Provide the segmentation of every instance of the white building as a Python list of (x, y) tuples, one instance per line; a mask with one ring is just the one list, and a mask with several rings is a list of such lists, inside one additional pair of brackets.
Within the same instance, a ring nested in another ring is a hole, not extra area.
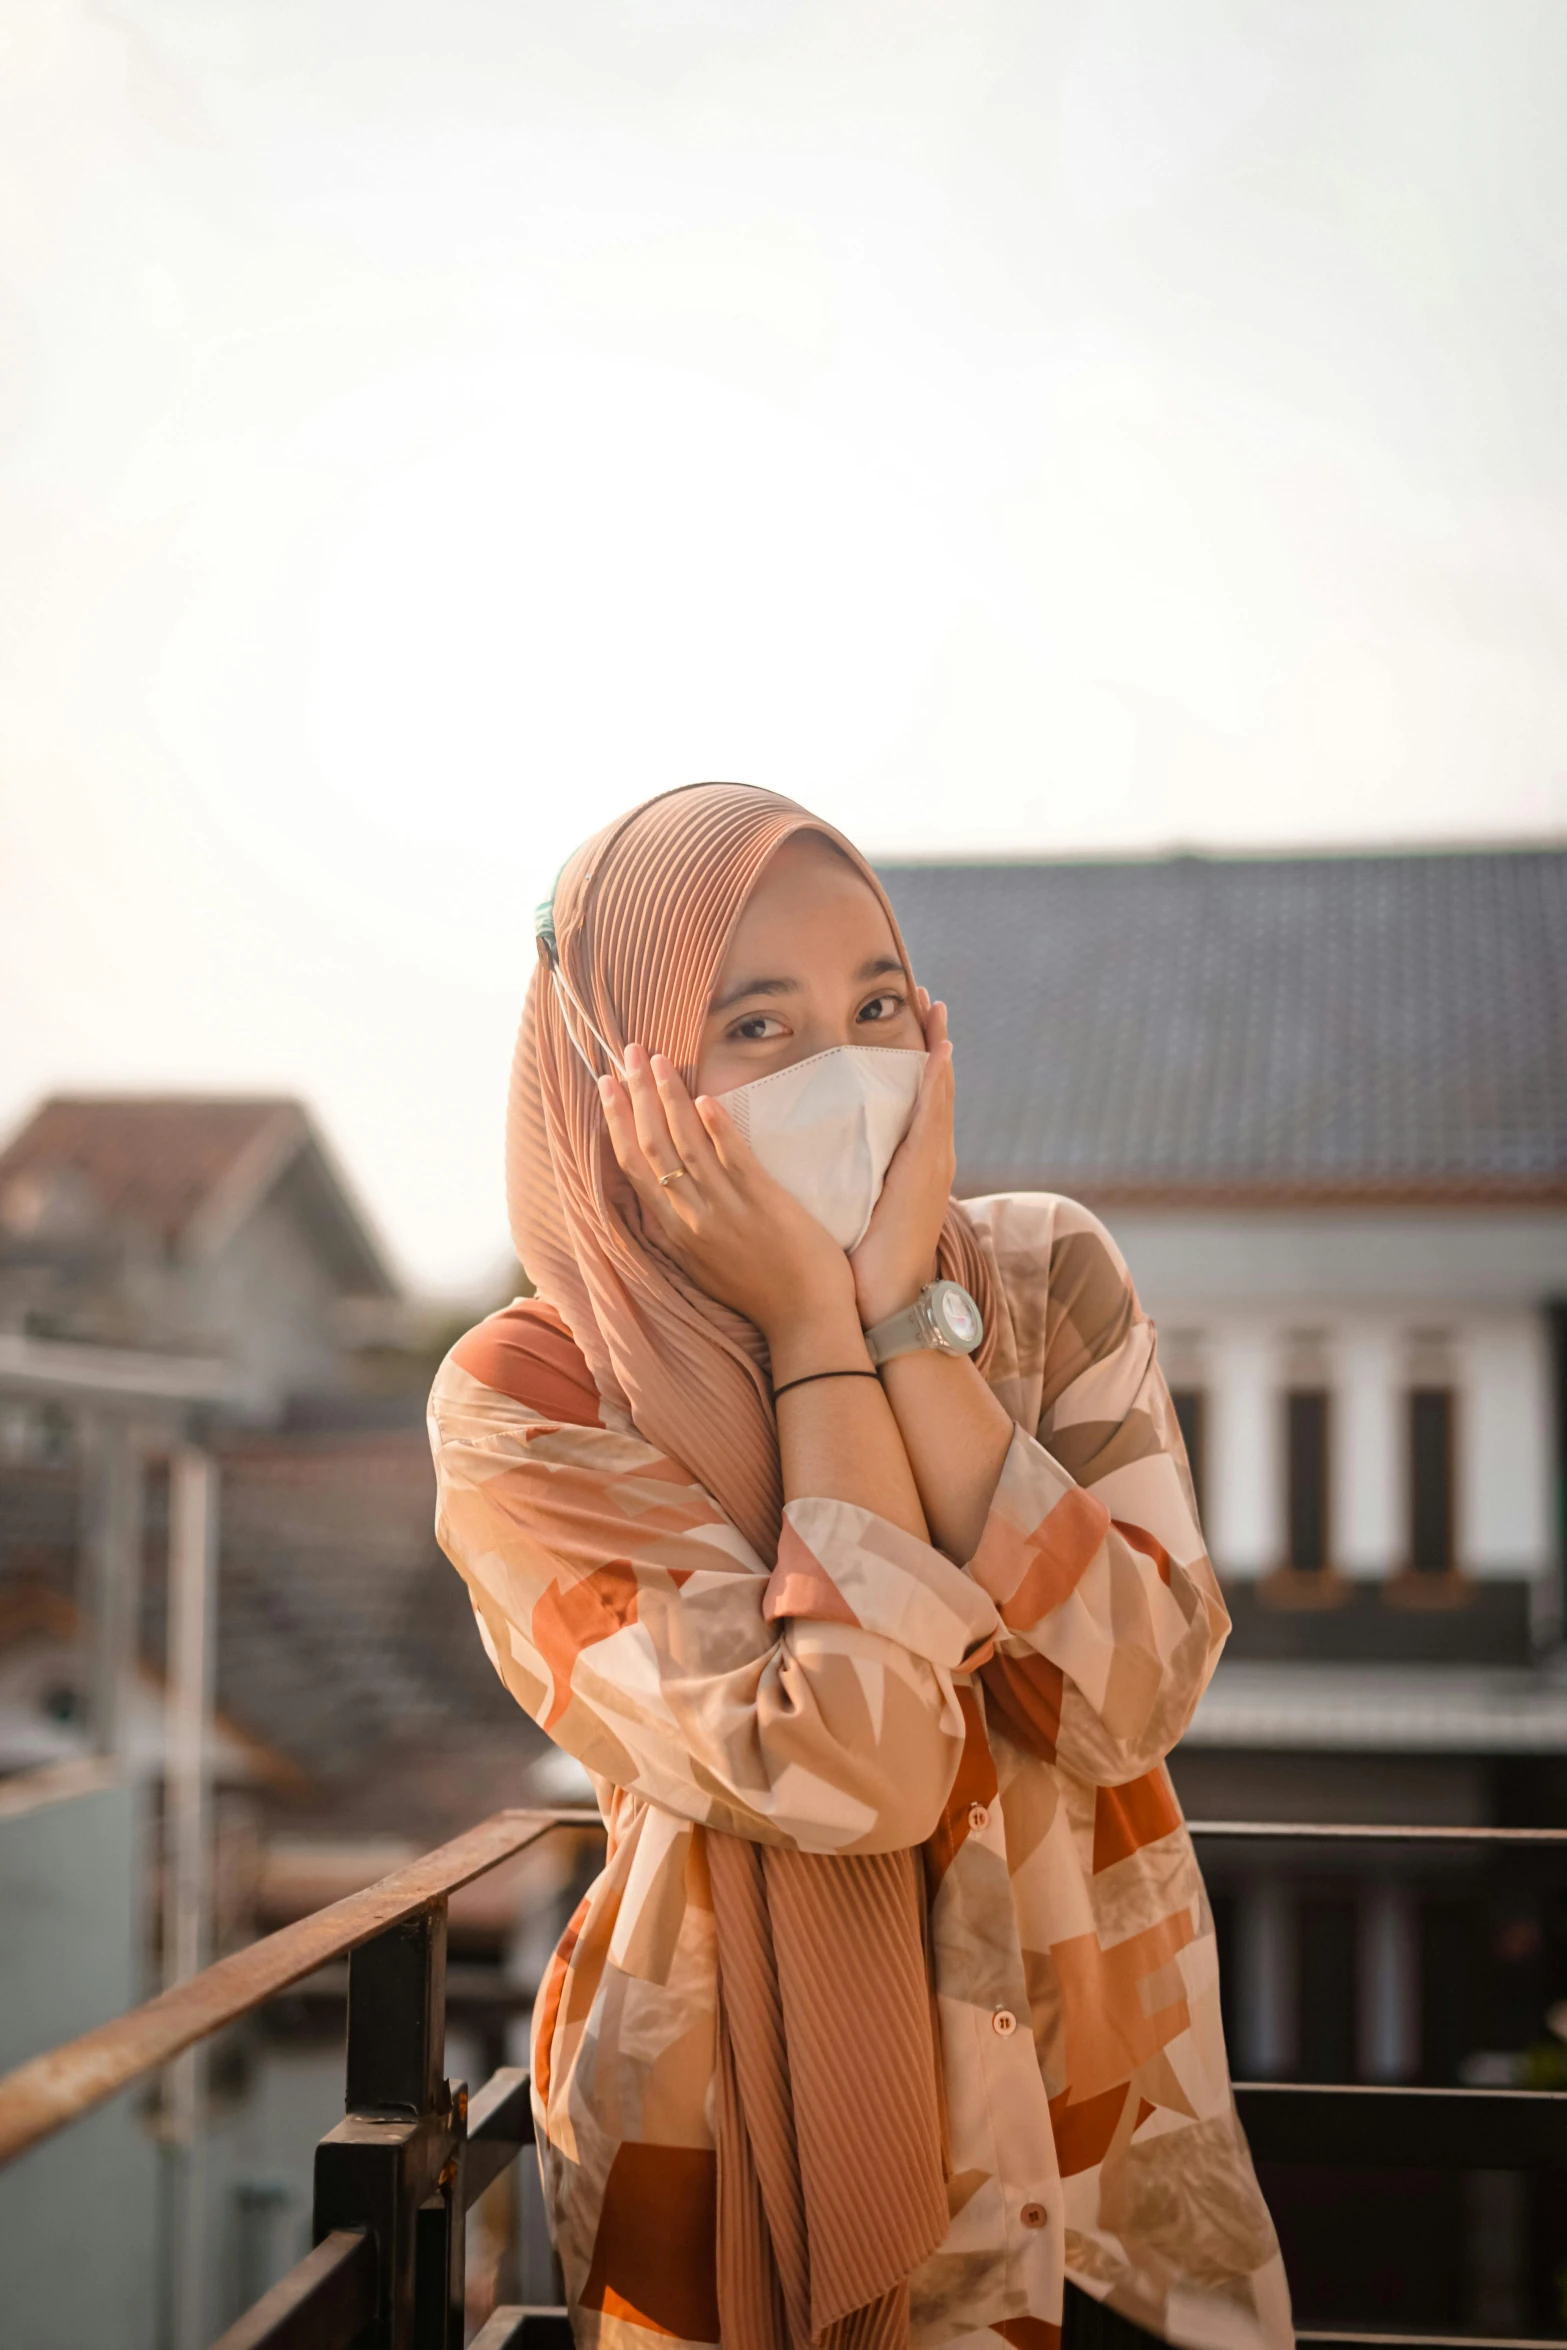
[[(1320, 1595), (1352, 1601), (1363, 1587), (1387, 1605), (1441, 1609), (1471, 1621), (1455, 1633), (1455, 1647), (1473, 1656), (1476, 1639), (1510, 1648), (1516, 1661), (1557, 1641), (1560, 1623), (1552, 1300), (1567, 1297), (1567, 1210), (1476, 1201), (1463, 1209), (1426, 1205), (1210, 1210), (1111, 1207), (1109, 1217), (1160, 1328), (1167, 1370), (1188, 1421), (1211, 1547), (1229, 1583), (1258, 1585), (1281, 1605)], [(1361, 1607), (1356, 1619), (1374, 1642), (1373, 1614)]]

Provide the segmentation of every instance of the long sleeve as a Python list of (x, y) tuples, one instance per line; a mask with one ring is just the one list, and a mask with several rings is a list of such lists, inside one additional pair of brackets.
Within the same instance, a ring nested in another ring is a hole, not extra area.
[(1154, 1330), (1138, 1303), (1126, 1264), (1098, 1219), (1069, 1202), (1039, 1200), (1051, 1213), (1044, 1263), (1047, 1335), (1036, 1434), (1019, 1427), (1006, 1458), (981, 1544), (967, 1571), (996, 1604), (1004, 1632), (983, 1675), (994, 1711), (1033, 1744), (1091, 1783), (1114, 1786), (1140, 1777), (1159, 1764), (1184, 1731), (1217, 1661), (1230, 1622), (1200, 1532), (1179, 1428), (1158, 1362)]
[(549, 1417), (462, 1366), (465, 1341), (443, 1365), (431, 1397), (430, 1422), (438, 1485), (437, 1537), (467, 1583), (489, 1656), (519, 1704), (592, 1773), (678, 1815), (757, 1840), (835, 1854), (897, 1849), (922, 1842), (939, 1816), (963, 1749), (964, 1725), (952, 1677), (997, 1634), (998, 1617), (985, 1592), (937, 1552), (867, 1511), (829, 1499), (790, 1504), (776, 1567), (770, 1570), (688, 1473), (633, 1434)]

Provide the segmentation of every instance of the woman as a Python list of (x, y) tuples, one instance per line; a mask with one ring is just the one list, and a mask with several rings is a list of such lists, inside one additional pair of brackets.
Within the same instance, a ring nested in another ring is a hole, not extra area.
[(917, 987), (886, 896), (851, 845), (790, 801), (741, 786), (703, 785), (655, 798), (576, 852), (546, 910), (515, 1062), (507, 1154), (513, 1233), (539, 1296), (490, 1319), (452, 1350), (431, 1398), (441, 1542), (467, 1581), (488, 1652), (515, 1697), (592, 1775), (608, 1827), (608, 1862), (562, 1938), (534, 2011), (533, 2097), (546, 2189), (578, 2343), (723, 2342), (726, 2350), (1060, 2343), (1065, 2275), (1073, 2340), (1151, 2333), (1202, 2350), (1274, 2349), (1291, 2338), (1284, 2272), (1234, 2111), (1221, 2038), (1212, 1919), (1163, 1759), (1188, 1722), (1228, 1630), (1149, 1325), (1111, 1240), (1087, 1212), (1049, 1194), (953, 1202), (953, 1061), (942, 1008)]

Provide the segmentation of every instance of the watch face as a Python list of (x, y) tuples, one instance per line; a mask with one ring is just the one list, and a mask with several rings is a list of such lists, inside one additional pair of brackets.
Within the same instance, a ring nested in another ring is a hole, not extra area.
[(941, 1283), (932, 1302), (941, 1327), (953, 1346), (961, 1352), (970, 1352), (978, 1346), (983, 1335), (983, 1323), (977, 1304), (961, 1286), (955, 1283)]

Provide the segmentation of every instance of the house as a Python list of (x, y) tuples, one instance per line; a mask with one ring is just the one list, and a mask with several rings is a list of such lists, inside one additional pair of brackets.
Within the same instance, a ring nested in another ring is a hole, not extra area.
[[(219, 1742), (219, 1783), (255, 1787), (283, 1826), (346, 1844), (399, 1832), (435, 1842), (472, 1819), (492, 1778), (507, 1792), (543, 1744), (497, 1683), (473, 1637), (468, 1602), (437, 1548), (424, 1400), (443, 1343), (442, 1316), (407, 1298), (349, 1182), (304, 1107), (293, 1100), (106, 1096), (49, 1099), (0, 1153), (0, 1773), (79, 1752), (93, 1741), (91, 1524), (96, 1406), (49, 1396), (10, 1360), (60, 1361), (90, 1380), (93, 1365), (208, 1363), (228, 1382), (229, 1405), (205, 1414), (220, 1489), (214, 1702), (265, 1770), (233, 1771), (234, 1747)], [(138, 1618), (121, 1755), (136, 1769), (158, 1768), (168, 1589), (168, 1445), (144, 1427), (136, 1475), (139, 1534), (124, 1565)]]
[(46, 1100), (0, 1153), (0, 1327), (56, 1338), (220, 1357), (242, 1374), (253, 1414), (274, 1417), (293, 1396), (340, 1393), (353, 1386), (356, 1357), (398, 1331), (402, 1289), (366, 1213), (302, 1105), (286, 1098), (62, 1096)]

